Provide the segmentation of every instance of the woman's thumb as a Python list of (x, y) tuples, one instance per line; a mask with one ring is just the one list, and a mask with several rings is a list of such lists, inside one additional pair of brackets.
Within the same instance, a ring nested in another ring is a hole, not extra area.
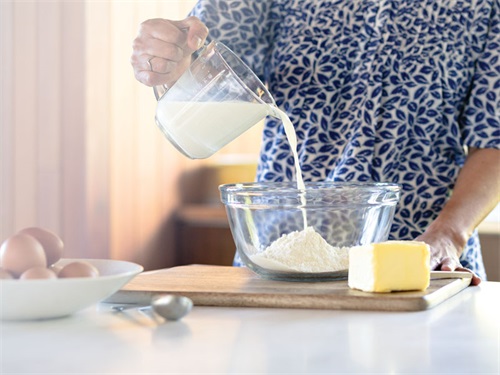
[(208, 28), (196, 17), (189, 17), (182, 21), (183, 26), (187, 29), (187, 44), (189, 49), (195, 51), (202, 47), (208, 35)]

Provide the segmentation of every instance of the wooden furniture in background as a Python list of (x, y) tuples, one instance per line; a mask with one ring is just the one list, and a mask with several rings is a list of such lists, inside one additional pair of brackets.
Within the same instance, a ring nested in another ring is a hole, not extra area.
[(197, 264), (220, 265), (232, 265), (236, 247), (232, 238), (225, 210), (222, 204), (218, 205), (210, 205), (188, 205), (183, 207), (177, 212), (176, 219), (176, 260), (178, 265)]
[(478, 230), (481, 244), (483, 260), (484, 262), (487, 275), (489, 281), (500, 281), (500, 222), (492, 222), (485, 221), (479, 226)]

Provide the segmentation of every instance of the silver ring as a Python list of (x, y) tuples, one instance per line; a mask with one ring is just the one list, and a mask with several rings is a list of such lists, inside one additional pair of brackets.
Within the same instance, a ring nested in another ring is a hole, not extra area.
[(151, 57), (148, 61), (147, 59), (148, 66), (149, 65), (151, 73), (152, 72), (154, 72), (151, 62), (151, 60), (155, 58), (155, 56)]

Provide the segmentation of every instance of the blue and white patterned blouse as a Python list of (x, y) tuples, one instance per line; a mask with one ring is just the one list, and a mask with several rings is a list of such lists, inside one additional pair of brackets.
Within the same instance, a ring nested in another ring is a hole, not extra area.
[[(500, 0), (201, 0), (192, 12), (210, 28), (209, 38), (220, 40), (238, 54), (267, 84), (279, 107), (287, 113), (296, 127), (299, 157), (305, 180), (366, 181), (394, 182), (402, 185), (402, 195), (391, 231), (390, 239), (412, 239), (421, 234), (440, 211), (450, 195), (466, 156), (465, 147), (500, 148)], [(257, 179), (263, 181), (295, 180), (295, 172), (292, 154), (281, 123), (274, 119), (268, 119), (265, 126)], [(486, 278), (477, 233), (473, 234), (461, 258), (462, 264)]]

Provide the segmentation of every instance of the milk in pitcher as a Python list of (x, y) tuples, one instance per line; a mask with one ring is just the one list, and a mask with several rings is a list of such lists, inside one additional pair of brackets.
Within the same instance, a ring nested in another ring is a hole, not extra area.
[(207, 158), (264, 118), (269, 112), (269, 106), (265, 104), (239, 101), (235, 102), (197, 102), (159, 101), (156, 115), (156, 121), (161, 130), (180, 151), (192, 159), (200, 159)]

